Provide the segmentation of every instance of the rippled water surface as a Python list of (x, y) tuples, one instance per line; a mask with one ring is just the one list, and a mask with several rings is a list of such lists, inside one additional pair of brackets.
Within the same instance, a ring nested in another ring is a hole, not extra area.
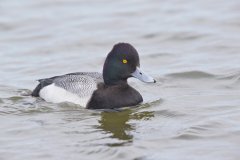
[[(126, 1), (94, 0), (90, 1), (82, 0), (43, 0), (39, 1), (29, 0), (0, 0), (0, 7), (0, 118), (0, 160), (55, 160), (66, 159), (71, 160), (84, 159), (124, 159), (147, 160), (214, 160), (240, 160), (240, 35), (240, 1), (236, 0), (168, 0), (156, 0), (148, 1), (138, 0)], [(55, 104), (45, 102), (40, 99), (33, 98), (27, 95), (37, 84), (36, 79), (78, 71), (101, 71), (105, 56), (116, 42), (128, 42), (134, 45), (139, 52), (141, 60), (141, 67), (158, 81), (157, 84), (144, 84), (137, 80), (131, 79), (130, 84), (139, 90), (144, 98), (144, 103), (135, 108), (118, 111), (97, 111), (84, 109), (77, 105), (65, 103)]]

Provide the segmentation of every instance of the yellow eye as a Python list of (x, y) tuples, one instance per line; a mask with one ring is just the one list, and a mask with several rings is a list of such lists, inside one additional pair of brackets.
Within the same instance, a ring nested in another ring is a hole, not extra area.
[(125, 65), (128, 61), (126, 59), (123, 59), (122, 61)]

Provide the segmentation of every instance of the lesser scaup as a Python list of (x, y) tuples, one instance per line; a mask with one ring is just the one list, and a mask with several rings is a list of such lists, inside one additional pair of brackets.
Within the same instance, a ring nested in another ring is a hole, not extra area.
[(135, 89), (128, 85), (127, 80), (130, 77), (134, 77), (144, 82), (153, 83), (157, 82), (153, 78), (149, 76), (140, 70), (140, 65), (138, 52), (136, 50), (133, 46), (127, 43), (117, 43), (113, 48), (108, 55), (105, 61), (103, 69), (103, 74), (95, 72), (82, 72), (72, 73), (64, 75), (43, 79), (38, 80), (39, 83), (32, 93), (32, 96), (37, 97), (41, 97), (46, 101), (55, 103), (66, 102), (70, 102), (75, 103), (90, 109), (105, 109), (118, 108), (136, 105), (143, 101), (141, 94)]

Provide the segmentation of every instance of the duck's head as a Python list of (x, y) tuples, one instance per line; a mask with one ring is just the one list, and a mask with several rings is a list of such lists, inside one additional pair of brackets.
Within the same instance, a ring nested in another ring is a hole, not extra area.
[(130, 77), (134, 77), (144, 82), (149, 83), (155, 83), (156, 81), (151, 77), (147, 75), (147, 74), (140, 70), (140, 65), (139, 56), (137, 50), (131, 45), (127, 43), (119, 43), (113, 46), (113, 48), (108, 55), (105, 61), (103, 69), (103, 73), (104, 83), (107, 85), (113, 85), (121, 83), (126, 83), (128, 78)]

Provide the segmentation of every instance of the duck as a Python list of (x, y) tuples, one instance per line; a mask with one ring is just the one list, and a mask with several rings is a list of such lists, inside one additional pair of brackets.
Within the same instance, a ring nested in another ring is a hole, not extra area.
[(146, 83), (156, 83), (155, 79), (144, 72), (140, 68), (140, 64), (139, 55), (136, 49), (130, 44), (121, 42), (114, 45), (112, 49), (108, 54), (105, 60), (102, 73), (96, 72), (77, 72), (38, 80), (39, 83), (33, 91), (31, 95), (34, 97), (39, 97), (47, 102), (56, 103), (68, 102), (72, 103), (77, 104), (88, 109), (110, 109), (126, 107), (135, 106), (143, 102), (142, 96), (135, 88), (131, 87), (128, 83), (128, 78), (133, 77), (138, 79)]

